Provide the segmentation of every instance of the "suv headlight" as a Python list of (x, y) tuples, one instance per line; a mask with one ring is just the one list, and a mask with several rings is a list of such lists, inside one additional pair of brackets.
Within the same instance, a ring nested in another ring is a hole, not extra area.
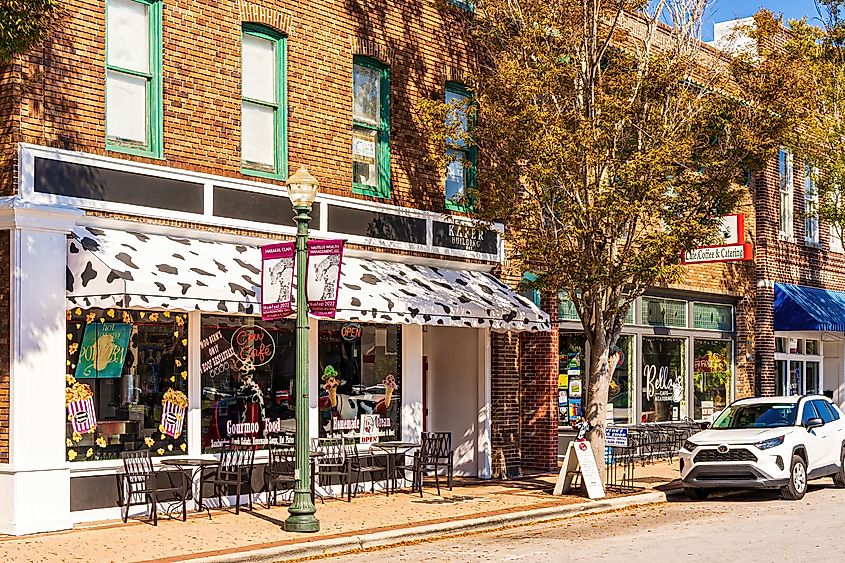
[(779, 446), (784, 443), (785, 436), (781, 436), (772, 438), (753, 444), (760, 450), (764, 450)]
[(682, 448), (687, 451), (691, 452), (698, 447), (698, 445), (688, 440), (686, 440), (683, 445)]

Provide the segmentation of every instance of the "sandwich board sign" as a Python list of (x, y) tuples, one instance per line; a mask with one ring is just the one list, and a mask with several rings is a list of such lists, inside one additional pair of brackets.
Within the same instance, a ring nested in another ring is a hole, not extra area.
[(557, 479), (553, 495), (560, 495), (570, 491), (574, 476), (580, 473), (590, 499), (605, 498), (605, 493), (589, 440), (570, 443), (565, 455), (564, 462)]

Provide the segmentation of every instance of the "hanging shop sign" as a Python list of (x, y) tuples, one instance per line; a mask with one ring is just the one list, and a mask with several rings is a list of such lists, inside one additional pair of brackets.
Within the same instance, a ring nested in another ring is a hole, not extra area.
[(273, 320), (287, 317), (293, 313), (292, 290), (295, 262), (295, 242), (284, 242), (261, 246), (262, 263), (261, 292), (261, 308), (262, 320)]
[(201, 376), (212, 379), (228, 370), (228, 361), (235, 356), (235, 352), (230, 342), (227, 341), (219, 330), (200, 340), (201, 370)]
[(306, 291), (310, 314), (316, 316), (330, 318), (335, 318), (342, 260), (343, 240), (310, 240), (308, 244), (307, 275)]
[(93, 378), (120, 378), (132, 330), (132, 324), (116, 323), (89, 323), (85, 328), (75, 374), (76, 379)]
[(276, 349), (274, 340), (267, 330), (257, 325), (246, 325), (238, 328), (232, 335), (230, 342), (237, 360), (243, 365), (250, 365), (256, 367), (267, 364), (271, 361), (275, 354)]
[(589, 498), (594, 499), (603, 498), (605, 493), (593, 452), (589, 441), (582, 441), (578, 442), (570, 442), (553, 492), (554, 495), (560, 495), (568, 492), (571, 488), (572, 482), (575, 476), (580, 473)]
[(721, 229), (722, 239), (721, 244), (695, 248), (684, 253), (682, 262), (687, 264), (717, 262), (753, 260), (753, 250), (751, 244), (744, 241), (744, 214), (731, 214), (723, 217)]

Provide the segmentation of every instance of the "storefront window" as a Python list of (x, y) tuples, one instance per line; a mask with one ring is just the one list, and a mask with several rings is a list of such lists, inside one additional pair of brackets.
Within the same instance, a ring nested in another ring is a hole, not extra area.
[(558, 396), (559, 420), (561, 424), (575, 423), (582, 414), (582, 389), (585, 376), (586, 363), (585, 354), (585, 338), (583, 333), (559, 333), (559, 361)]
[(687, 415), (686, 388), (686, 371), (685, 350), (686, 340), (655, 337), (643, 337), (642, 365), (643, 369), (642, 382), (642, 421), (647, 422), (655, 422), (679, 420)]
[(633, 372), (633, 345), (634, 337), (622, 335), (619, 339), (615, 351), (621, 352), (610, 382), (608, 403), (613, 405), (613, 419), (615, 424), (624, 424), (633, 422), (632, 405), (633, 386), (635, 379)]
[(732, 356), (731, 341), (717, 340), (700, 340), (696, 339), (694, 343), (694, 368), (693, 379), (694, 409), (693, 418), (697, 420), (706, 419), (718, 412), (731, 402), (732, 392)]
[(278, 442), (295, 431), (294, 408), (295, 354), (295, 323), (291, 320), (265, 322), (250, 316), (202, 316), (200, 368), (202, 387), (202, 452), (214, 451), (229, 441), (254, 443), (259, 446)]
[(75, 309), (67, 312), (67, 370), (66, 375), (67, 459), (71, 461), (86, 461), (116, 459), (122, 451), (148, 449), (156, 456), (184, 454), (187, 450), (188, 330), (188, 315), (166, 311), (136, 311), (117, 309)]
[(320, 437), (338, 433), (357, 435), (361, 442), (397, 439), (401, 439), (401, 327), (397, 325), (326, 322), (321, 321), (319, 325), (320, 421)]
[(808, 361), (806, 364), (806, 394), (819, 394), (819, 362)]

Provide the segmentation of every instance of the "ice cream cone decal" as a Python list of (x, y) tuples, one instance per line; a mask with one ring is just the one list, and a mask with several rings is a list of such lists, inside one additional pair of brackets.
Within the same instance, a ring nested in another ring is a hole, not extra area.
[(331, 406), (333, 408), (337, 408), (337, 388), (340, 383), (336, 369), (331, 366), (327, 366), (321, 378), (324, 383), (323, 387), (328, 393)]
[(392, 395), (395, 390), (398, 389), (398, 385), (393, 374), (388, 374), (382, 383), (385, 387), (385, 398), (384, 400), (386, 408), (390, 406), (392, 399)]

